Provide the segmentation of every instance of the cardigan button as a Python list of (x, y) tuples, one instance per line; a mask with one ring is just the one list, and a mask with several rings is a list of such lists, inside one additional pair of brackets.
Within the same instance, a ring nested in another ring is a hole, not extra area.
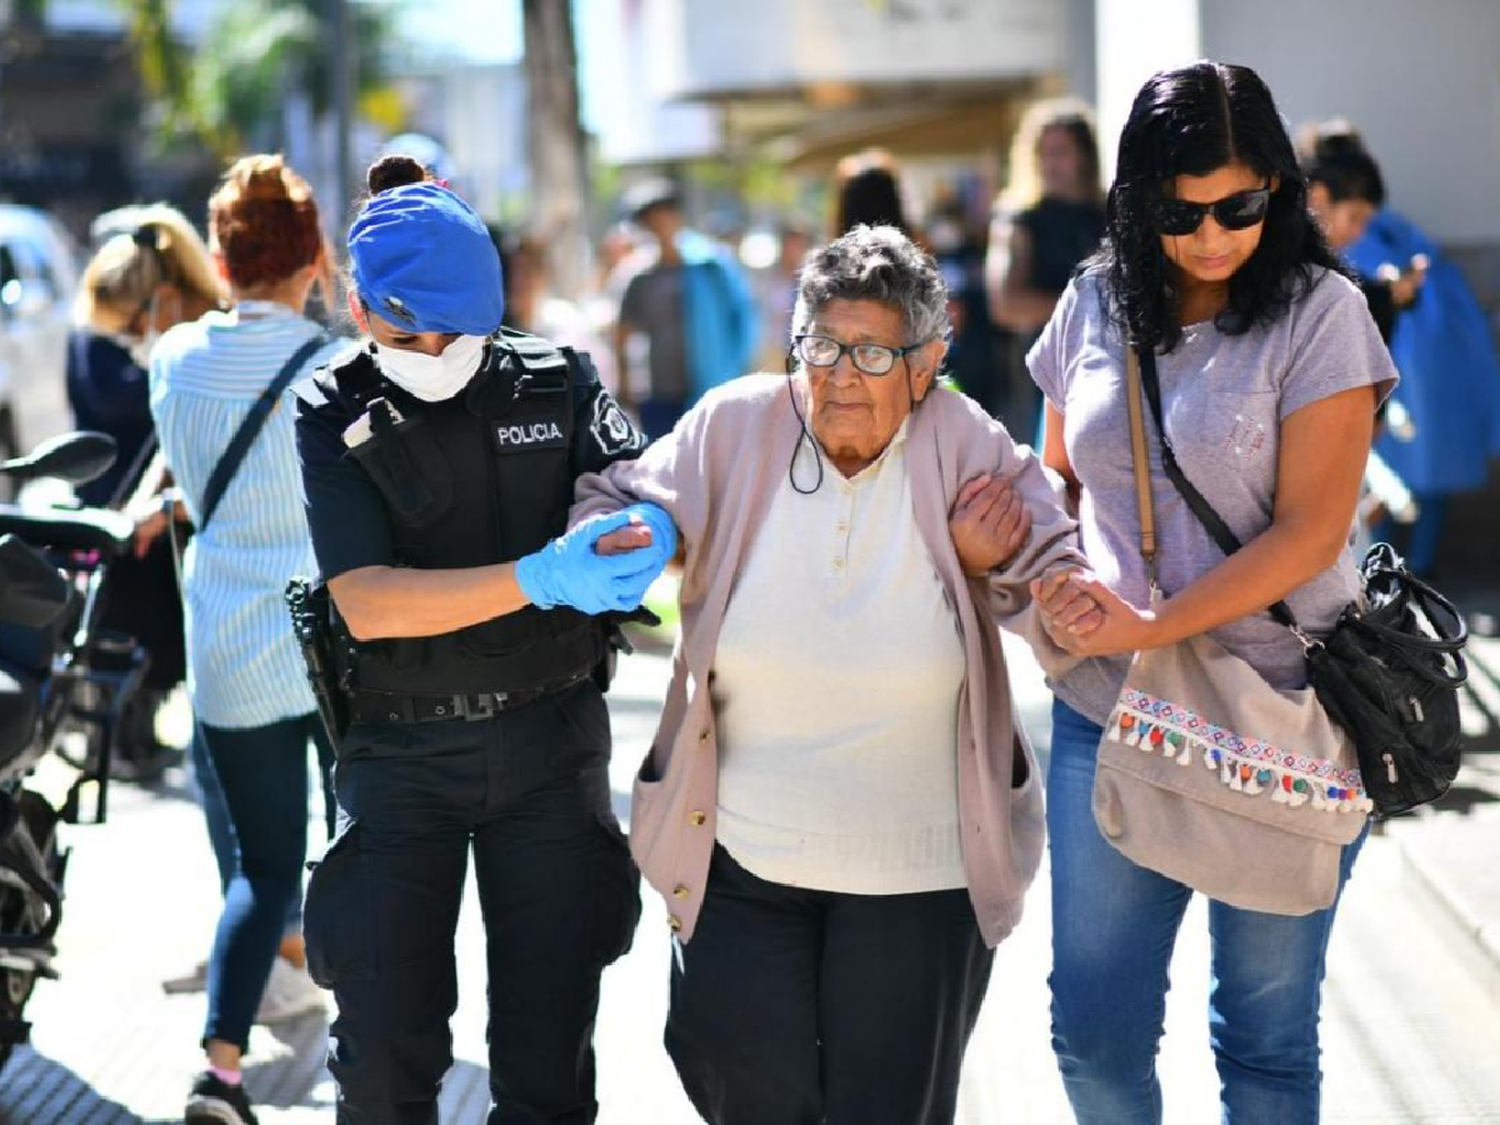
[(673, 897), (680, 900), (687, 900), (691, 895), (691, 891), (687, 886), (679, 885), (673, 889)]
[(708, 728), (704, 728), (700, 731), (699, 738), (699, 743), (707, 743), (711, 736), (711, 730)]
[(683, 924), (679, 918), (675, 916), (669, 916), (668, 923), (669, 927), (673, 932), (677, 932), (681, 930)]
[(689, 813), (688, 818), (689, 823), (693, 826), (702, 826), (706, 824), (707, 818), (706, 813), (700, 810), (695, 810)]

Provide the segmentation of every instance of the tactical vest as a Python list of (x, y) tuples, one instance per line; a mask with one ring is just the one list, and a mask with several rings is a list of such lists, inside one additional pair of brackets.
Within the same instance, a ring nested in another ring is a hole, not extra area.
[[(570, 459), (573, 431), (578, 359), (541, 339), (507, 331), (492, 337), (483, 367), (462, 393), (436, 404), (420, 401), (383, 378), (373, 355), (365, 349), (329, 370), (337, 390), (360, 414), (368, 411), (373, 435), (350, 451), (386, 498), (398, 565), (426, 569), (468, 568), (514, 560), (531, 553), (565, 530), (575, 482)], [(545, 610), (531, 606), (445, 635), (353, 643), (353, 688), (418, 696), (520, 691), (552, 685), (596, 669), (607, 654), (606, 623), (568, 607)]]

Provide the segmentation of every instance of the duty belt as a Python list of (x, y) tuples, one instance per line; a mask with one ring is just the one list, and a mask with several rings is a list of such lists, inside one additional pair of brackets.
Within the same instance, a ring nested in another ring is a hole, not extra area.
[(421, 723), (459, 720), (480, 721), (488, 719), (500, 712), (511, 711), (581, 683), (591, 677), (591, 672), (584, 672), (565, 680), (536, 688), (510, 692), (476, 693), (445, 696), (411, 696), (373, 691), (355, 691), (351, 697), (351, 721), (355, 723), (388, 724)]

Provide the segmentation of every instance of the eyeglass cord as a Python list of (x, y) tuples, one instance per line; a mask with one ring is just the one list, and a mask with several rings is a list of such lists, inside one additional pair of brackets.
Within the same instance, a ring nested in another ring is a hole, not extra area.
[[(787, 388), (793, 411), (798, 420), (801, 431), (794, 447), (788, 470), (789, 483), (796, 492), (802, 495), (811, 495), (817, 492), (824, 481), (825, 473), (821, 455), (816, 441), (811, 434), (804, 416), (798, 403), (794, 382), (796, 367), (794, 349), (789, 348), (786, 360)], [(795, 474), (796, 462), (803, 442), (807, 442), (813, 453), (817, 469), (817, 479), (811, 488), (803, 488), (797, 481)]]

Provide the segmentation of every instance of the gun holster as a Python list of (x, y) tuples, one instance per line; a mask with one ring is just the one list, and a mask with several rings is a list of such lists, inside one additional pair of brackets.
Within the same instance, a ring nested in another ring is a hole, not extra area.
[(303, 656), (309, 682), (317, 703), (319, 713), (331, 742), (337, 752), (350, 725), (351, 715), (349, 692), (339, 669), (348, 663), (337, 660), (336, 650), (339, 643), (339, 632), (334, 623), (330, 598), (325, 584), (295, 577), (289, 583), (285, 594), (293, 629)]

